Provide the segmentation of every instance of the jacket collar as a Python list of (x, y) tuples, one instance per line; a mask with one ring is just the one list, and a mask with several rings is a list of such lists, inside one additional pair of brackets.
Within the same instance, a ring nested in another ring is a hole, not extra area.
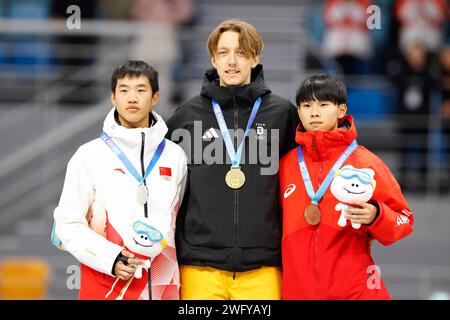
[(129, 148), (133, 149), (137, 147), (141, 148), (142, 140), (142, 132), (145, 136), (145, 148), (146, 152), (154, 151), (165, 136), (168, 130), (168, 129), (162, 118), (154, 111), (150, 112), (156, 121), (150, 128), (131, 128), (133, 129), (126, 128), (117, 123), (114, 114), (116, 109), (113, 107), (104, 120), (103, 131), (116, 141), (119, 145), (123, 145)]
[(254, 68), (252, 70), (250, 84), (242, 86), (236, 86), (224, 87), (220, 86), (219, 77), (216, 69), (212, 68), (205, 73), (200, 94), (209, 99), (215, 98), (221, 107), (222, 108), (229, 108), (233, 107), (233, 97), (236, 101), (236, 104), (240, 107), (252, 107), (257, 98), (271, 92), (264, 81), (263, 66), (259, 64)]
[(322, 131), (318, 130), (306, 132), (301, 123), (298, 125), (296, 133), (296, 140), (297, 144), (301, 145), (304, 155), (310, 157), (315, 161), (321, 161), (336, 158), (336, 153), (344, 150), (353, 140), (357, 138), (357, 132), (352, 115), (348, 115), (340, 120), (338, 129), (334, 131)]

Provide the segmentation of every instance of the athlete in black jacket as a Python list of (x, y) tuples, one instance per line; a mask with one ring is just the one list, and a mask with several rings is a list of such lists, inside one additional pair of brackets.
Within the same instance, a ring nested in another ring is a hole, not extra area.
[[(208, 45), (214, 68), (206, 72), (200, 94), (181, 105), (167, 123), (169, 130), (168, 137), (183, 147), (188, 157), (189, 182), (185, 196), (177, 218), (176, 239), (178, 259), (181, 265), (182, 299), (279, 299), (279, 278), (281, 262), (280, 244), (281, 240), (281, 216), (278, 198), (278, 162), (282, 155), (295, 146), (294, 137), (298, 119), (295, 107), (287, 100), (271, 93), (264, 80), (262, 65), (258, 64), (262, 40), (256, 52), (245, 53), (247, 43), (252, 43), (252, 38), (261, 39), (252, 26), (239, 20), (223, 21), (208, 38)], [(244, 144), (240, 167), (245, 176), (245, 182), (242, 187), (234, 189), (227, 185), (224, 178), (232, 165), (213, 109), (212, 100), (216, 100), (222, 111), (235, 151), (240, 145), (255, 102), (261, 96), (261, 103)], [(259, 277), (255, 277), (255, 272), (260, 272)], [(246, 34), (239, 40), (239, 34)], [(224, 281), (228, 276), (231, 282)]]

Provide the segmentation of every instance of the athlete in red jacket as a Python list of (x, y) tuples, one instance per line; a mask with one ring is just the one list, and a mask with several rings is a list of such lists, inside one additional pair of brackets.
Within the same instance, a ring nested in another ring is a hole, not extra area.
[[(280, 165), (280, 188), (283, 216), (282, 260), (283, 264), (283, 299), (391, 299), (370, 253), (371, 240), (375, 239), (386, 246), (412, 233), (413, 216), (397, 182), (383, 161), (365, 148), (356, 144), (357, 133), (352, 117), (347, 115), (346, 92), (344, 85), (338, 80), (330, 76), (314, 76), (304, 81), (297, 92), (297, 103), (301, 121), (296, 134), (296, 141), (300, 146), (287, 153), (282, 159)], [(322, 198), (319, 193), (322, 183), (326, 188)], [(308, 173), (311, 184), (308, 191)]]

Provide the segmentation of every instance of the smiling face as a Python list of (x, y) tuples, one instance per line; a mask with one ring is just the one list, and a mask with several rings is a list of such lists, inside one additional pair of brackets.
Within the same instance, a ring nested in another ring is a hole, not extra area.
[(153, 258), (161, 252), (167, 244), (167, 243), (162, 233), (157, 229), (151, 225), (148, 219), (142, 218), (142, 219), (134, 221), (130, 229), (128, 230), (127, 235), (124, 239), (125, 244), (132, 252), (144, 255), (144, 256)]
[(334, 131), (338, 128), (338, 124), (339, 120), (345, 116), (347, 109), (347, 104), (340, 104), (338, 105), (332, 102), (328, 101), (311, 100), (309, 101), (301, 102), (298, 108), (298, 112), (303, 128), (307, 131), (319, 130), (326, 131)]
[(330, 186), (330, 190), (335, 197), (340, 201), (345, 202), (352, 200), (360, 200), (365, 202), (371, 199), (375, 188), (374, 171), (371, 169), (358, 169), (348, 165), (349, 166), (344, 166), (333, 180)]
[(127, 128), (144, 128), (149, 126), (149, 114), (158, 101), (159, 99), (159, 92), (153, 94), (149, 80), (146, 76), (142, 75), (137, 77), (131, 77), (127, 76), (117, 80), (115, 91), (111, 93), (111, 99), (112, 103), (116, 108), (119, 115), (119, 119), (122, 125)]
[(217, 70), (220, 80), (220, 86), (227, 86), (236, 85), (239, 86), (249, 84), (251, 80), (251, 71), (259, 62), (259, 56), (251, 57), (246, 56), (239, 43), (239, 32), (227, 31), (222, 33), (219, 39), (216, 50), (211, 59), (211, 63)]

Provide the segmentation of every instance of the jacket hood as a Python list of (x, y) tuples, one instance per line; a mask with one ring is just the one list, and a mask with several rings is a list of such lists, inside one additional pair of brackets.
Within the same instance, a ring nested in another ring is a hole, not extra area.
[(239, 106), (253, 106), (254, 101), (259, 97), (271, 92), (264, 81), (263, 66), (259, 64), (254, 68), (252, 69), (251, 76), (251, 80), (250, 84), (242, 86), (232, 86), (226, 87), (220, 86), (219, 76), (215, 68), (209, 69), (204, 76), (200, 95), (210, 99), (215, 98), (222, 108), (230, 107), (233, 103), (233, 96), (245, 103), (240, 103)]
[(334, 131), (323, 131), (319, 130), (309, 131), (305, 131), (301, 123), (298, 125), (296, 133), (296, 140), (297, 144), (301, 145), (305, 154), (309, 154), (314, 160), (325, 159), (335, 156), (336, 150), (340, 146), (345, 147), (349, 145), (353, 140), (357, 138), (357, 132), (352, 115), (347, 115), (339, 121), (338, 129)]
[(126, 128), (116, 122), (115, 115), (116, 109), (113, 107), (104, 120), (103, 131), (116, 140), (119, 144), (123, 144), (132, 149), (139, 145), (140, 148), (142, 141), (142, 133), (145, 133), (145, 149), (149, 152), (155, 150), (167, 133), (168, 129), (161, 116), (160, 116), (154, 111), (150, 111), (156, 121), (150, 128)]

